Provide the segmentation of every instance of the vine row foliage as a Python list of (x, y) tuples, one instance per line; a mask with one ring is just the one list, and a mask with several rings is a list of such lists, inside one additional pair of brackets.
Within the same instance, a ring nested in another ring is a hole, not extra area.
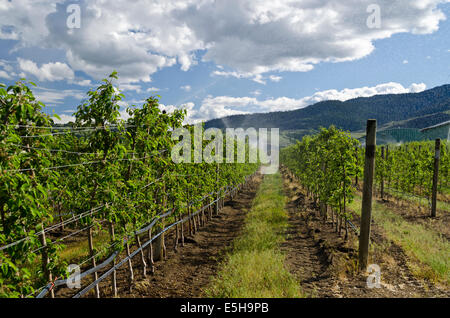
[[(322, 212), (326, 218), (327, 211), (326, 206), (331, 207), (341, 221), (351, 219), (351, 215), (345, 206), (351, 203), (357, 190), (358, 180), (362, 179), (364, 166), (365, 150), (358, 140), (352, 138), (349, 133), (341, 131), (332, 126), (328, 129), (322, 128), (318, 134), (313, 136), (306, 136), (296, 144), (282, 150), (280, 155), (281, 161), (291, 172), (298, 177), (302, 185), (313, 198), (316, 203), (320, 202), (322, 206)], [(423, 141), (397, 145), (377, 146), (375, 165), (375, 182), (381, 189), (381, 185), (407, 194), (424, 197), (431, 201), (434, 168), (435, 146), (434, 141)], [(448, 203), (450, 192), (449, 182), (450, 172), (449, 142), (441, 142), (438, 187), (438, 199)]]
[[(359, 146), (359, 142), (351, 137), (349, 133), (341, 131), (333, 126), (329, 128), (321, 128), (319, 134), (312, 136), (306, 136), (295, 145), (286, 148), (282, 150), (280, 155), (281, 161), (293, 173), (298, 177), (308, 193), (313, 196), (315, 202), (321, 201), (322, 206), (330, 206), (341, 220), (347, 220), (351, 217), (345, 206), (352, 202), (354, 196), (353, 179), (362, 174), (362, 169), (355, 154), (355, 149)], [(326, 210), (323, 210), (324, 216), (326, 219)]]
[(26, 297), (37, 292), (38, 288), (49, 283), (49, 277), (59, 278), (68, 277), (67, 266), (70, 261), (59, 256), (67, 246), (53, 237), (53, 231), (66, 227), (73, 231), (87, 228), (88, 239), (92, 239), (92, 232), (107, 227), (111, 235), (110, 240), (90, 251), (90, 255), (96, 255), (93, 260), (110, 255), (112, 250), (123, 249), (124, 237), (128, 247), (139, 239), (132, 234), (168, 209), (176, 211), (163, 221), (169, 223), (179, 219), (186, 213), (190, 202), (194, 202), (190, 208), (199, 208), (217, 198), (217, 193), (222, 187), (239, 185), (246, 177), (257, 170), (259, 164), (231, 163), (218, 163), (174, 164), (171, 159), (171, 150), (178, 141), (171, 138), (171, 130), (182, 127), (186, 110), (176, 110), (170, 114), (160, 110), (158, 106), (158, 96), (150, 96), (141, 107), (132, 106), (127, 109), (129, 119), (121, 120), (119, 104), (125, 96), (113, 85), (118, 76), (115, 71), (96, 89), (88, 92), (88, 97), (79, 107), (74, 115), (76, 119), (69, 127), (55, 125), (52, 117), (42, 112), (45, 106), (35, 98), (30, 88), (34, 83), (22, 80), (9, 87), (1, 85), (0, 90), (0, 215), (0, 293), (0, 297)]
[[(434, 169), (435, 145), (435, 141), (422, 141), (420, 142), (413, 142), (401, 145), (389, 145), (383, 146), (384, 150), (382, 155), (382, 148), (378, 147), (376, 155), (376, 160), (375, 181), (380, 187), (382, 182), (389, 188), (402, 193), (426, 198), (431, 201)], [(450, 164), (449, 145), (447, 141), (441, 141), (438, 186), (439, 199), (445, 201), (450, 202)], [(363, 157), (363, 152), (359, 151), (359, 156)]]

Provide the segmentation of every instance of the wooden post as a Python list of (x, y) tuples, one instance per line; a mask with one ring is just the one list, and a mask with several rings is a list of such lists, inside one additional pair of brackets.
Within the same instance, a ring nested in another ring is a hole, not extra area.
[(359, 242), (359, 267), (362, 271), (367, 268), (370, 235), (372, 204), (372, 192), (375, 163), (376, 141), (376, 120), (372, 119), (367, 121), (366, 138), (365, 164), (364, 171), (364, 178), (363, 191), (361, 215), (360, 233)]
[(194, 214), (196, 212), (194, 208), (193, 210), (191, 205), (190, 210), (190, 214), (194, 216), (192, 216), (192, 217), (193, 234), (195, 235), (197, 232), (197, 225), (196, 216), (192, 214)]
[[(208, 203), (208, 199), (206, 196), (202, 203), (202, 208), (205, 207), (202, 212), (202, 226), (205, 226), (207, 224), (208, 220), (207, 212), (206, 207)], [(203, 194), (204, 190), (202, 187), (202, 192)], [(204, 178), (204, 177), (205, 176), (201, 177)]]
[[(153, 261), (159, 261), (164, 259), (166, 254), (165, 241), (165, 236), (163, 232), (162, 234), (157, 237), (154, 242), (153, 255)], [(161, 218), (156, 227), (156, 234), (160, 233), (164, 228), (164, 218)], [(166, 195), (164, 194), (162, 200), (163, 211), (165, 211), (167, 207), (167, 199)], [(164, 192), (165, 193), (166, 187), (165, 183), (164, 182), (163, 189), (163, 194)]]
[(345, 189), (346, 185), (345, 183), (346, 179), (346, 173), (345, 164), (343, 164), (343, 174), (344, 178), (343, 183), (344, 190), (343, 197), (343, 218), (345, 225), (345, 240), (349, 239), (348, 238), (348, 230), (346, 212), (346, 202), (347, 198)]
[[(117, 297), (118, 296), (117, 287), (117, 275), (116, 270), (114, 270), (111, 276), (111, 284), (113, 297)], [(114, 242), (115, 240), (114, 222), (110, 222), (110, 228), (109, 226), (110, 232), (111, 242)], [(116, 263), (116, 262), (114, 258), (112, 265), (112, 267), (115, 267)]]
[[(51, 273), (48, 268), (50, 262), (48, 256), (47, 247), (46, 236), (44, 230), (44, 226), (42, 223), (42, 232), (40, 236), (41, 243), (43, 247), (42, 252), (42, 269), (45, 276), (48, 281), (49, 282), (53, 282), (52, 274)], [(51, 298), (55, 298), (53, 289), (51, 289), (50, 292), (50, 296)]]
[(209, 208), (208, 206), (209, 221), (212, 219), (213, 212), (212, 209), (213, 209), (212, 207), (212, 203), (210, 198), (208, 198), (208, 202)]
[[(90, 255), (93, 268), (96, 267), (96, 261), (94, 256), (95, 254), (94, 253), (93, 234), (93, 226), (90, 226), (88, 229), (88, 242)], [(95, 292), (96, 298), (100, 298), (99, 284), (98, 286), (98, 283), (95, 287)], [(95, 282), (98, 278), (98, 276), (97, 272), (94, 272), (93, 276)]]
[(188, 194), (188, 204), (187, 208), (188, 222), (188, 235), (191, 236), (193, 235), (193, 228), (191, 214), (190, 199)]
[[(189, 236), (193, 236), (195, 233), (193, 222), (191, 215), (191, 207), (190, 202), (191, 204), (191, 199), (190, 190), (188, 186), (186, 190), (187, 192), (187, 210), (188, 218), (189, 232), (188, 230)], [(189, 175), (187, 178), (188, 180), (188, 185), (190, 181), (190, 179)]]
[[(144, 251), (141, 249), (140, 253), (141, 257), (141, 262), (143, 269), (143, 276), (146, 277), (147, 277), (147, 265), (145, 259)], [(139, 236), (135, 234), (135, 238), (137, 243), (138, 248), (140, 249), (142, 246)]]
[[(384, 172), (382, 169), (381, 174), (381, 179), (380, 192), (381, 198), (383, 201), (384, 195)], [(383, 145), (381, 148), (381, 158), (383, 162), (383, 166), (385, 164), (385, 160), (384, 162), (385, 156), (385, 149)]]
[[(327, 217), (326, 212), (327, 214), (326, 205), (321, 199), (320, 201), (320, 209), (321, 215), (323, 219), (324, 222), (326, 222)], [(325, 175), (326, 173), (326, 168), (325, 163), (324, 161), (321, 165), (321, 169), (323, 174)]]
[[(132, 286), (132, 284), (134, 280), (134, 274), (132, 262), (131, 258), (128, 258), (128, 262), (129, 274), (130, 274), (129, 279), (129, 289), (131, 292)], [(130, 257), (131, 252), (130, 251), (129, 239), (130, 238), (126, 237), (126, 253), (127, 257)]]
[[(149, 245), (148, 254), (148, 259), (150, 267), (150, 270), (153, 275), (155, 271), (153, 256), (153, 243), (152, 241)], [(152, 230), (151, 227), (148, 231), (148, 236), (150, 242), (152, 239)]]
[(331, 208), (332, 225), (332, 228), (334, 228), (335, 224), (335, 213), (333, 208)]
[(175, 229), (174, 247), (174, 251), (177, 252), (178, 248), (179, 234), (179, 224), (176, 224)]
[(206, 202), (205, 199), (202, 203), (202, 207), (201, 218), (200, 217), (201, 222), (200, 222), (202, 227), (204, 227), (206, 223), (206, 219), (205, 210)]
[[(153, 242), (154, 242), (153, 249), (153, 261), (156, 262), (161, 260), (162, 258), (162, 247), (161, 236), (163, 235), (159, 235)], [(156, 234), (158, 234), (163, 228), (159, 223), (156, 227)]]
[[(356, 162), (357, 166), (359, 163), (358, 152), (358, 148), (356, 145), (355, 150), (355, 154)], [(359, 184), (358, 176), (356, 173), (355, 180), (355, 186), (358, 190)]]
[(216, 170), (216, 197), (215, 210), (215, 214), (218, 215), (219, 213), (219, 188), (218, 184), (219, 180), (219, 166), (217, 163)]
[[(153, 253), (153, 261), (159, 261), (163, 259), (163, 249), (162, 236), (165, 234), (162, 234), (154, 240)], [(156, 227), (156, 234), (160, 233), (163, 229), (164, 227), (160, 224), (159, 223)]]
[(431, 217), (436, 217), (437, 199), (438, 178), (439, 174), (440, 151), (440, 143), (441, 143), (440, 139), (436, 139), (435, 142), (435, 148), (434, 169), (433, 181), (432, 190), (432, 202), (431, 213)]
[[(182, 222), (180, 222), (181, 227), (180, 230), (181, 234), (180, 232), (181, 238), (181, 246), (183, 247), (185, 246), (184, 235), (184, 223)], [(180, 213), (179, 220), (182, 221), (183, 217)]]
[[(385, 161), (388, 165), (389, 163), (389, 145), (386, 145), (386, 148)], [(391, 183), (390, 175), (392, 174), (388, 173), (389, 176), (387, 182), (389, 188), (390, 186), (390, 181)]]

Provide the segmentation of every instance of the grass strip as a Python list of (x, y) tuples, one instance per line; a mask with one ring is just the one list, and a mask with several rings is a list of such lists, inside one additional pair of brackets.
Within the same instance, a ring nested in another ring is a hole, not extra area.
[[(415, 196), (410, 196), (407, 194), (395, 191), (389, 189), (385, 189), (384, 191), (395, 198), (405, 200), (410, 202), (415, 203), (421, 206), (429, 208), (430, 203), (428, 199), (424, 197), (422, 198)], [(437, 210), (448, 212), (450, 212), (450, 203), (443, 201), (437, 200)]]
[[(425, 265), (421, 266), (413, 263), (409, 264), (412, 271), (415, 276), (428, 279), (435, 282), (439, 282), (450, 283), (450, 243), (441, 235), (435, 231), (429, 229), (421, 224), (408, 222), (404, 218), (378, 202), (373, 202), (372, 216), (374, 221), (384, 229), (388, 238), (401, 246), (407, 255)], [(360, 215), (361, 211), (361, 197), (357, 195), (355, 201), (348, 207)]]
[(218, 274), (213, 280), (211, 286), (205, 291), (206, 297), (227, 298), (287, 298), (304, 297), (298, 282), (284, 266), (285, 256), (280, 250), (279, 245), (285, 240), (283, 231), (288, 225), (288, 215), (284, 208), (286, 199), (282, 191), (283, 187), (281, 175), (278, 173), (274, 175), (266, 175), (253, 202), (251, 210), (247, 215), (243, 233), (234, 242), (231, 250), (220, 267)]

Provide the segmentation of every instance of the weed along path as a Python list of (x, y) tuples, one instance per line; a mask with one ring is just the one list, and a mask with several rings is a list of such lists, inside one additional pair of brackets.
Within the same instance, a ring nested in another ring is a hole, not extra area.
[(178, 252), (174, 251), (173, 246), (174, 238), (172, 234), (166, 237), (167, 259), (163, 261), (155, 262), (155, 273), (135, 282), (131, 291), (124, 289), (120, 291), (120, 297), (176, 298), (181, 297), (191, 298), (202, 297), (205, 290), (211, 282), (211, 277), (216, 275), (220, 263), (234, 239), (240, 234), (244, 220), (259, 187), (262, 177), (258, 175), (253, 182), (239, 192), (232, 201), (226, 201), (223, 208), (218, 216), (214, 216), (212, 220), (198, 230), (194, 236), (190, 237), (185, 233), (185, 246), (178, 245)]
[(300, 297), (304, 295), (295, 277), (285, 267), (285, 254), (279, 249), (285, 238), (285, 232), (288, 226), (288, 215), (285, 209), (286, 198), (283, 192), (283, 182), (280, 174), (274, 175), (266, 175), (259, 189), (250, 211), (246, 218), (242, 234), (236, 239), (231, 249), (222, 263), (218, 274), (213, 280), (212, 284), (206, 291), (205, 295), (210, 297), (239, 298), (277, 298)]

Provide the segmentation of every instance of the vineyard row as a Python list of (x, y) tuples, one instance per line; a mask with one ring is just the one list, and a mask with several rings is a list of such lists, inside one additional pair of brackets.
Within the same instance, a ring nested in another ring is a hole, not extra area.
[[(320, 208), (321, 214), (324, 220), (331, 216), (332, 222), (338, 232), (345, 228), (345, 240), (348, 236), (348, 225), (357, 232), (353, 222), (353, 213), (347, 207), (354, 199), (359, 188), (359, 182), (364, 176), (362, 222), (364, 221), (364, 209), (369, 210), (369, 220), (371, 207), (372, 187), (373, 182), (379, 187), (382, 199), (386, 189), (397, 191), (421, 198), (426, 197), (430, 203), (430, 217), (436, 216), (436, 201), (450, 203), (450, 159), (448, 143), (437, 140), (433, 142), (416, 142), (403, 145), (391, 145), (376, 147), (375, 143), (366, 145), (362, 147), (359, 141), (351, 137), (350, 133), (344, 132), (331, 125), (330, 129), (322, 128), (318, 134), (313, 136), (306, 136), (296, 144), (282, 150), (280, 156), (281, 161), (288, 169), (291, 176), (299, 180), (307, 193)], [(361, 240), (363, 228), (363, 223), (358, 234)], [(365, 222), (370, 226), (370, 220)]]
[[(177, 140), (172, 140), (171, 131), (184, 125), (185, 110), (177, 110), (170, 114), (160, 110), (157, 96), (149, 97), (141, 107), (132, 106), (127, 109), (129, 119), (121, 119), (119, 104), (124, 97), (114, 84), (118, 74), (114, 73), (96, 89), (88, 92), (88, 97), (77, 109), (74, 122), (67, 127), (57, 127), (50, 116), (43, 112), (44, 105), (35, 98), (31, 90), (24, 81), (8, 87), (0, 87), (0, 297), (31, 297), (40, 291), (40, 297), (49, 292), (51, 297), (56, 296), (54, 287), (69, 278), (68, 264), (90, 265), (83, 268), (83, 277), (91, 276), (94, 283), (99, 279), (97, 262), (104, 267), (111, 264), (113, 296), (117, 293), (115, 278), (116, 267), (128, 261), (130, 281), (134, 278), (130, 257), (140, 254), (144, 265), (144, 245), (152, 251), (148, 258), (149, 265), (164, 256), (164, 232), (175, 227), (177, 233), (183, 230), (185, 222), (190, 234), (201, 224), (206, 207), (218, 210), (225, 193), (239, 186), (258, 169), (259, 164), (232, 163), (220, 164), (203, 162), (196, 164), (174, 164), (170, 155)], [(116, 258), (123, 251), (127, 256), (116, 265)], [(96, 297), (100, 296), (98, 281), (94, 286)], [(149, 234), (145, 244), (140, 241), (143, 234)], [(137, 245), (137, 250), (131, 253), (132, 244)], [(202, 149), (209, 145), (203, 141)], [(185, 127), (193, 131), (192, 126)]]

